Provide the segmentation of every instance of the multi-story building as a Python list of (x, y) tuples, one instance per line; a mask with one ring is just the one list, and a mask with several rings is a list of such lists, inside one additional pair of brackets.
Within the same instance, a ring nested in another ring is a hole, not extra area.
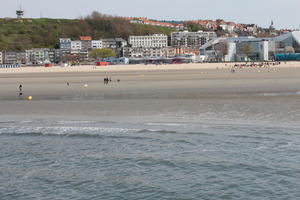
[(70, 51), (71, 49), (71, 39), (69, 38), (61, 38), (59, 39), (60, 45), (60, 49), (64, 51)]
[[(168, 47), (158, 47), (154, 48), (150, 47), (127, 47), (123, 48), (123, 53), (124, 57), (133, 58), (152, 58), (165, 57), (169, 57), (170, 55), (170, 54), (174, 55), (173, 50)], [(170, 52), (171, 49), (171, 53)]]
[(206, 56), (206, 61), (219, 61), (217, 60), (226, 61), (245, 61), (249, 60), (256, 61), (266, 61), (275, 59), (277, 53), (285, 53), (285, 47), (292, 47), (295, 52), (298, 53), (300, 52), (300, 31), (292, 31), (294, 32), (289, 32), (276, 37), (254, 38), (256, 37), (244, 37), (222, 38), (217, 38), (207, 43), (200, 47), (201, 55)]
[(78, 41), (80, 40), (76, 41), (71, 41), (71, 53), (79, 53), (82, 49), (82, 41)]
[(34, 65), (48, 63), (50, 62), (49, 55), (49, 53), (50, 49), (46, 48), (32, 48), (34, 49), (26, 50), (26, 64), (30, 65)]
[(0, 52), (0, 64), (3, 64), (3, 55), (1, 51)]
[(26, 64), (26, 52), (24, 51), (25, 52), (21, 51), (19, 52), (11, 51), (7, 51), (3, 52), (3, 64)]
[(123, 53), (124, 57), (133, 58), (172, 58), (172, 57), (188, 55), (192, 54), (196, 56), (197, 55), (199, 55), (199, 49), (197, 49), (189, 47), (158, 47), (154, 48), (138, 47), (126, 47), (123, 49)]
[(91, 48), (94, 49), (99, 49), (103, 48), (103, 44), (101, 40), (92, 40), (91, 43)]
[(57, 63), (57, 64), (61, 62), (61, 50), (59, 49), (50, 49), (48, 53), (49, 59), (51, 63)]
[(155, 35), (145, 36), (130, 36), (128, 40), (129, 44), (133, 47), (167, 47), (168, 45), (168, 39), (167, 35), (161, 34), (153, 34)]
[(92, 49), (92, 37), (88, 36), (82, 36), (80, 37), (81, 45), (81, 50), (88, 51)]
[(199, 47), (203, 45), (209, 41), (217, 37), (216, 33), (214, 32), (202, 32), (204, 31), (192, 32), (185, 31), (181, 32), (175, 32), (171, 33), (171, 45), (179, 47), (179, 46), (184, 47)]
[(109, 39), (104, 39), (100, 40), (102, 41), (102, 47), (104, 48), (119, 49), (125, 47), (127, 45), (127, 41), (121, 38), (111, 38)]
[(113, 38), (109, 39), (104, 39), (100, 40), (102, 41), (102, 48), (110, 48), (114, 50), (117, 54), (118, 57), (122, 56), (122, 49), (127, 45), (127, 41), (121, 38)]
[(52, 56), (56, 63), (58, 58), (62, 61), (65, 62), (73, 61), (74, 60), (78, 61), (79, 60), (88, 60), (88, 52), (92, 50), (93, 49), (110, 48), (116, 51), (118, 56), (122, 55), (121, 54), (121, 49), (127, 45), (127, 44), (126, 40), (119, 38), (115, 38), (98, 40), (94, 40), (89, 36), (82, 36), (79, 40), (73, 41), (69, 38), (61, 38), (60, 41), (60, 50), (59, 55), (58, 57), (58, 52), (52, 52)]
[(158, 47), (154, 48), (150, 47), (127, 47), (123, 48), (123, 53), (124, 57), (133, 58), (152, 58), (163, 57), (167, 57), (166, 52), (168, 48), (169, 47)]

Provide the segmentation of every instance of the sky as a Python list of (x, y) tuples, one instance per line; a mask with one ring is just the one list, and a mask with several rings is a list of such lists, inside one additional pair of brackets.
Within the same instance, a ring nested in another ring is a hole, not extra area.
[(273, 19), (275, 27), (279, 29), (284, 28), (298, 29), (300, 25), (300, 0), (49, 0), (1, 0), (0, 17), (15, 17), (15, 10), (21, 6), (25, 11), (25, 17), (34, 18), (44, 17), (55, 18), (76, 18), (83, 17), (89, 14), (93, 11), (97, 11), (106, 14), (133, 17), (147, 17), (151, 19), (166, 20), (218, 19), (222, 19), (239, 23), (252, 23), (264, 27), (268, 27)]

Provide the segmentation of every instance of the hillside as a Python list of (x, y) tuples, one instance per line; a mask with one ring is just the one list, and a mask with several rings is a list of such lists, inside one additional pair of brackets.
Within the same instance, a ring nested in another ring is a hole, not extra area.
[(124, 18), (104, 15), (95, 12), (86, 18), (70, 20), (72, 19), (50, 19), (46, 18), (36, 19), (25, 19), (21, 21), (14, 19), (0, 19), (0, 50), (21, 50), (33, 48), (41, 48), (46, 47), (51, 48), (58, 47), (58, 39), (62, 37), (69, 37), (75, 40), (79, 38), (79, 36), (86, 35), (92, 36), (95, 39), (120, 37), (121, 38), (126, 39), (131, 35), (145, 35), (157, 33), (163, 33), (168, 35), (175, 30), (174, 29), (138, 24), (132, 24)]

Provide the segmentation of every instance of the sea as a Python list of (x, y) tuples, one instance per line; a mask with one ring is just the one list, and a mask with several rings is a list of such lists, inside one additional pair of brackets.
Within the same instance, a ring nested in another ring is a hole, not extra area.
[(121, 121), (117, 119), (104, 121), (96, 120), (57, 120), (53, 119), (17, 120), (1, 120), (0, 125), (0, 200), (29, 200), (33, 199), (46, 200), (62, 200), (66, 199), (81, 200), (103, 199), (108, 200), (200, 200), (219, 200), (232, 199), (249, 200), (300, 199), (300, 125), (296, 123), (280, 123), (269, 121), (264, 121), (262, 115), (259, 121), (251, 120), (240, 121), (234, 120), (184, 120), (183, 116), (177, 116), (170, 121), (161, 116), (155, 116), (143, 121)]
[[(209, 96), (194, 96), (200, 92), (194, 91), (182, 94), (180, 90), (175, 96), (171, 90), (144, 97), (140, 94), (130, 93), (128, 97), (121, 94), (113, 99), (108, 98), (96, 99), (70, 99), (46, 100), (35, 98), (32, 102), (24, 101), (3, 100), (0, 105), (0, 200), (70, 200), (197, 200), (300, 200), (300, 90), (294, 91), (250, 92)], [(41, 111), (45, 115), (40, 117)]]

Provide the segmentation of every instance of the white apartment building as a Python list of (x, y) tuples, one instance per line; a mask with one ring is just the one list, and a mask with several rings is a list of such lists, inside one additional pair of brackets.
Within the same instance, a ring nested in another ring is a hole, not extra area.
[(156, 48), (150, 47), (124, 47), (123, 50), (123, 55), (124, 57), (133, 58), (160, 58), (164, 57), (165, 58), (174, 57), (176, 54), (176, 49), (172, 47), (154, 47)]
[(80, 51), (82, 48), (82, 42), (80, 41), (71, 41), (71, 53), (75, 53)]
[(175, 32), (171, 33), (171, 46), (192, 47), (199, 47), (203, 45), (209, 41), (217, 37), (216, 33), (214, 32), (205, 32), (201, 31), (195, 32), (184, 31), (182, 32)]
[(60, 45), (60, 49), (65, 50), (70, 50), (71, 48), (71, 39), (69, 38), (61, 38), (59, 39)]
[(128, 40), (129, 44), (133, 47), (167, 47), (168, 45), (168, 39), (167, 35), (161, 34), (153, 34), (155, 35), (145, 36), (130, 36)]
[(101, 40), (92, 40), (91, 43), (91, 48), (94, 49), (99, 49), (103, 48), (103, 44)]

